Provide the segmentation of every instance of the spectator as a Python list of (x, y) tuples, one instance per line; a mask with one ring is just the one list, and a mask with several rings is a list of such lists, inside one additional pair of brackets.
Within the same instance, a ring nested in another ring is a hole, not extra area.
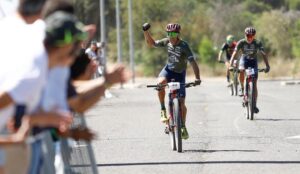
[(95, 76), (96, 78), (102, 76), (103, 74), (103, 60), (102, 51), (102, 47), (99, 46), (101, 46), (99, 42), (98, 44), (97, 41), (93, 40), (90, 45), (90, 47), (86, 49), (86, 53), (90, 59), (92, 59), (98, 66), (97, 65), (97, 70), (95, 74)]
[[(41, 36), (36, 32), (36, 28), (31, 25), (26, 25), (32, 23), (39, 18), (43, 5), (46, 0), (21, 0), (20, 3), (17, 14), (9, 17), (0, 22), (0, 35), (1, 39), (0, 44), (1, 51), (0, 80), (0, 128), (2, 131), (9, 118), (13, 116), (15, 112), (15, 106), (20, 104), (24, 106), (28, 117), (25, 117), (29, 126), (25, 124), (18, 130), (22, 132), (16, 136), (19, 139), (6, 137), (6, 139), (2, 139), (1, 143), (18, 143), (22, 142), (29, 129), (28, 127), (33, 125), (48, 126), (61, 126), (65, 127), (69, 124), (71, 120), (69, 116), (62, 118), (63, 114), (50, 112), (49, 113), (41, 112), (33, 113), (39, 101), (41, 93), (46, 81), (46, 76), (48, 68), (52, 68), (61, 63), (59, 59), (52, 55), (48, 60), (45, 56), (44, 49), (40, 40)], [(2, 148), (0, 151), (0, 173), (4, 173), (3, 167), (5, 158)], [(16, 52), (12, 46), (16, 41), (23, 46)], [(37, 115), (42, 115), (45, 117), (37, 117)]]

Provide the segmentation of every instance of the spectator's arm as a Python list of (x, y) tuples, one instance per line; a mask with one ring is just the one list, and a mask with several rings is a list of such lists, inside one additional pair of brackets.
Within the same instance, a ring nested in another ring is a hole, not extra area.
[(84, 112), (91, 107), (100, 100), (100, 98), (104, 95), (105, 89), (105, 84), (103, 79), (93, 79), (95, 80), (91, 80), (84, 82), (80, 82), (80, 83), (77, 88), (77, 90), (78, 94), (75, 96), (68, 99), (68, 103), (71, 109), (73, 109), (75, 112), (82, 113)]
[(14, 103), (14, 101), (10, 95), (8, 93), (4, 92), (2, 93), (0, 93), (0, 109), (2, 109)]

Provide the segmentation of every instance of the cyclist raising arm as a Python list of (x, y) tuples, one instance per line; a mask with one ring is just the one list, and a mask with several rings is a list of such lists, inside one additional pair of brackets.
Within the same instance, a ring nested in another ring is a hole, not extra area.
[[(201, 82), (200, 77), (200, 73), (198, 65), (195, 59), (187, 42), (184, 41), (179, 37), (181, 28), (179, 24), (173, 23), (166, 25), (167, 38), (160, 40), (155, 41), (152, 37), (149, 32), (150, 24), (146, 23), (143, 26), (144, 34), (147, 44), (151, 47), (166, 47), (168, 52), (168, 59), (167, 64), (162, 70), (159, 75), (158, 80), (158, 84), (165, 84), (173, 79), (177, 82), (185, 83), (186, 70), (187, 66), (187, 61), (189, 61), (193, 69), (195, 76), (195, 83), (199, 86)], [(185, 88), (182, 87), (179, 92), (181, 97), (180, 102), (182, 103), (181, 107), (183, 117), (182, 136), (183, 140), (189, 138), (187, 130), (185, 126), (187, 109), (185, 105)], [(168, 120), (166, 113), (166, 109), (164, 100), (165, 96), (165, 90), (163, 89), (158, 91), (158, 95), (161, 106), (161, 122), (167, 122)]]
[[(244, 76), (245, 69), (250, 68), (254, 68), (255, 70), (255, 75), (257, 80), (258, 75), (257, 68), (258, 68), (257, 61), (257, 54), (259, 51), (262, 55), (266, 66), (265, 73), (269, 72), (270, 68), (270, 66), (268, 60), (267, 55), (264, 51), (264, 49), (261, 42), (255, 39), (256, 30), (252, 27), (247, 27), (245, 30), (245, 39), (243, 39), (238, 42), (233, 54), (232, 54), (230, 62), (231, 67), (233, 65), (233, 61), (236, 57), (237, 52), (240, 51), (242, 52), (242, 58), (241, 56), (239, 67), (240, 71), (239, 78), (241, 86), (241, 95), (243, 95), (244, 87), (244, 80), (245, 74)], [(257, 90), (257, 84), (255, 87), (255, 100), (257, 100), (258, 93)], [(255, 114), (259, 112), (259, 109), (255, 106), (254, 110)]]

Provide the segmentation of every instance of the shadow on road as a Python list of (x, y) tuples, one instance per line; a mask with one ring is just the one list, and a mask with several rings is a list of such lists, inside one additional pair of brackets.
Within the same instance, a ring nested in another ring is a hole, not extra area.
[(208, 153), (223, 152), (261, 152), (257, 150), (184, 150), (184, 152), (189, 153)]
[(262, 118), (258, 118), (254, 120), (259, 121), (300, 121), (300, 119), (266, 119)]
[[(189, 162), (187, 161), (184, 161), (180, 162), (145, 162), (127, 163), (113, 163), (101, 164), (97, 164), (98, 167), (113, 167), (132, 166), (143, 166), (162, 165), (192, 165), (203, 164), (207, 165), (214, 164), (282, 164), (299, 164), (300, 166), (300, 161), (193, 161)], [(70, 167), (87, 167), (90, 165), (73, 165)]]

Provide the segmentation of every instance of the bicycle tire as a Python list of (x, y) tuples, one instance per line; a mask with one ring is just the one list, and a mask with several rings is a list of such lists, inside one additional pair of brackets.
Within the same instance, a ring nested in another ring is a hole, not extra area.
[[(173, 116), (170, 116), (168, 123), (169, 129), (169, 135), (171, 147), (172, 150), (175, 151), (177, 150), (176, 145), (176, 141), (174, 127), (173, 113), (169, 113)], [(171, 108), (168, 110), (173, 112), (173, 110), (172, 106), (168, 106)]]
[(247, 119), (251, 118), (249, 117), (250, 113), (250, 109), (248, 100), (249, 96), (249, 90), (250, 92), (249, 88), (250, 89), (248, 84), (248, 80), (246, 80), (246, 84), (244, 89), (247, 91), (245, 91), (246, 93), (245, 92), (246, 99), (244, 99), (244, 107), (245, 105)]
[(181, 130), (182, 122), (180, 108), (179, 100), (178, 98), (174, 98), (173, 101), (173, 114), (175, 121), (175, 128), (174, 126), (175, 130), (176, 138), (177, 152), (182, 152), (182, 143)]
[(229, 92), (232, 97), (234, 94), (234, 89), (233, 84), (230, 84), (229, 89), (230, 87)]
[(254, 91), (255, 88), (254, 84), (255, 86), (254, 82), (249, 82), (249, 86), (250, 92), (248, 100), (249, 105), (250, 109), (250, 120), (253, 120), (254, 118), (254, 104), (255, 106), (254, 99), (254, 94), (255, 96)]
[(238, 74), (235, 70), (233, 80), (234, 80), (233, 83), (234, 88), (233, 86), (234, 89), (234, 95), (237, 96), (238, 94)]

